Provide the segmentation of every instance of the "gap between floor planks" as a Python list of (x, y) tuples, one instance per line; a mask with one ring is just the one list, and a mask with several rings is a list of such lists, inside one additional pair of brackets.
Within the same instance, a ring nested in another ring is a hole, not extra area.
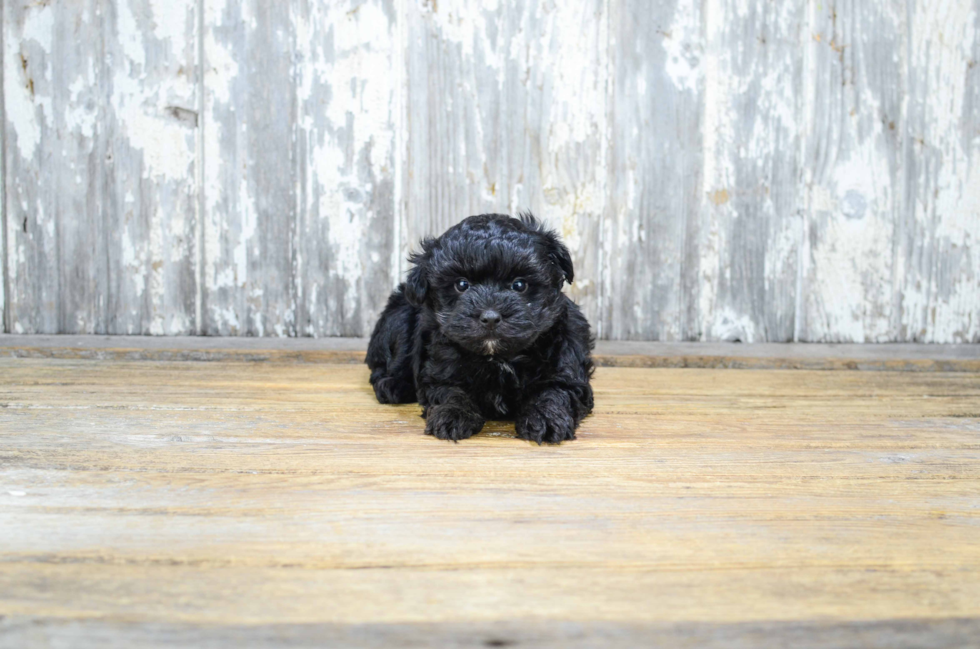
[[(702, 368), (898, 371), (951, 371), (980, 372), (980, 345), (888, 344), (726, 343), (673, 343), (626, 341), (598, 341), (595, 353), (596, 365), (610, 367), (671, 367)], [(18, 335), (0, 334), (0, 356), (19, 358), (173, 361), (187, 360), (204, 361), (236, 360), (258, 362), (362, 363), (368, 339), (352, 338), (155, 337), (138, 336)]]

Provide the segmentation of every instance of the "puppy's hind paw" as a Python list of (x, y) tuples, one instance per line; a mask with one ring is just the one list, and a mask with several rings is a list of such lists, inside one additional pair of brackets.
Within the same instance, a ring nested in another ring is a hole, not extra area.
[(515, 421), (515, 427), (518, 437), (539, 444), (545, 443), (550, 444), (559, 444), (563, 441), (575, 440), (575, 422), (567, 412), (557, 411), (548, 413), (536, 408), (532, 408), (519, 416)]
[(385, 377), (376, 380), (373, 385), (377, 400), (383, 404), (398, 404), (415, 402), (416, 398), (414, 386), (406, 384), (405, 382), (393, 377)]
[(440, 439), (455, 441), (470, 438), (481, 430), (484, 424), (483, 418), (476, 414), (461, 408), (446, 405), (432, 407), (426, 414), (427, 420), (425, 433)]

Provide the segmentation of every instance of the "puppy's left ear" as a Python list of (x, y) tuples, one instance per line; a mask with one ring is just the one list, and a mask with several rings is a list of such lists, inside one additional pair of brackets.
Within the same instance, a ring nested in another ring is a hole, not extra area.
[(561, 241), (556, 233), (548, 229), (534, 217), (530, 210), (519, 213), (520, 220), (527, 229), (538, 234), (543, 242), (546, 254), (551, 262), (555, 264), (560, 271), (564, 280), (571, 284), (574, 277), (574, 269), (571, 257), (567, 248)]
[(541, 233), (545, 241), (545, 245), (549, 259), (556, 264), (566, 281), (571, 284), (574, 278), (574, 269), (572, 260), (567, 247), (563, 244), (555, 233), (551, 231), (546, 231)]
[(410, 270), (406, 279), (404, 291), (405, 296), (409, 303), (416, 307), (420, 306), (425, 302), (429, 285), (428, 278), (429, 264), (432, 255), (431, 251), (435, 244), (435, 239), (424, 239), (421, 243), (422, 251), (410, 254), (409, 261), (413, 266)]

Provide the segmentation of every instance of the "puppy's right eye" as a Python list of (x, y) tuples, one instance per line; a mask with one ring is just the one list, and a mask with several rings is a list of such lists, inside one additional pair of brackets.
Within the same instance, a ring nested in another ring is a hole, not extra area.
[(469, 282), (465, 279), (460, 279), (456, 280), (455, 287), (458, 293), (462, 293), (466, 291), (470, 286)]

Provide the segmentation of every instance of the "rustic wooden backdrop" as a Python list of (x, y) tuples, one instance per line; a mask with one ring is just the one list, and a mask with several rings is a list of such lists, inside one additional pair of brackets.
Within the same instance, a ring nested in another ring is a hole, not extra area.
[(3, 323), (9, 332), (366, 336), (389, 291), (406, 269), (405, 257), (415, 241), (472, 213), (530, 208), (561, 231), (574, 252), (579, 280), (571, 290), (603, 338), (663, 340), (980, 342), (980, 0), (585, 0), (581, 1), (353, 0), (6, 0), (3, 4)]

